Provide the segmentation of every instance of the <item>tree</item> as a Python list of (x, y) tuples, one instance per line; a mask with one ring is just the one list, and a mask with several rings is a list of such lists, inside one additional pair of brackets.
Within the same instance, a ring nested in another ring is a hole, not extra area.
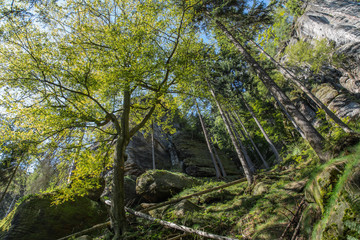
[(208, 84), (210, 92), (213, 98), (222, 118), (225, 125), (227, 131), (230, 137), (232, 143), (236, 151), (239, 160), (241, 164), (245, 174), (245, 176), (250, 186), (251, 183), (252, 185), (253, 179), (253, 174), (247, 162), (243, 152), (242, 152), (241, 148), (237, 142), (235, 136), (224, 112), (217, 98), (214, 90), (210, 84), (208, 80)]
[(234, 112), (237, 120), (240, 124), (245, 133), (244, 135), (244, 138), (246, 138), (245, 135), (246, 134), (248, 137), (250, 141), (256, 152), (260, 158), (264, 165), (267, 170), (269, 167), (268, 163), (267, 162), (264, 158), (263, 156), (257, 147), (255, 143), (247, 130), (245, 126), (241, 120), (241, 119), (236, 111)]
[(213, 162), (216, 174), (216, 177), (219, 178), (221, 177), (221, 175), (219, 167), (217, 163), (217, 161), (213, 152), (213, 150), (211, 146), (210, 138), (208, 135), (208, 133), (206, 127), (202, 118), (200, 110), (196, 101), (195, 99), (195, 104), (196, 108), (199, 118), (204, 135), (207, 146), (211, 157), (212, 162)]
[[(8, 113), (12, 115), (18, 128), (27, 129), (31, 133), (23, 138), (38, 135), (37, 142), (43, 145), (54, 144), (63, 134), (68, 135), (70, 139), (64, 140), (61, 147), (74, 150), (60, 151), (63, 155), (56, 155), (59, 161), (68, 160), (78, 152), (73, 149), (74, 142), (78, 142), (85, 130), (86, 132), (84, 141), (74, 175), (74, 180), (81, 181), (81, 171), (91, 171), (98, 177), (104, 165), (100, 159), (108, 157), (107, 150), (111, 144), (115, 144), (113, 163), (114, 167), (114, 185), (111, 215), (112, 226), (115, 233), (114, 239), (119, 239), (125, 230), (126, 221), (124, 207), (124, 163), (126, 159), (126, 148), (132, 136), (148, 124), (155, 112), (159, 123), (165, 112), (163, 106), (167, 109), (174, 107), (168, 103), (172, 98), (168, 91), (176, 88), (176, 83), (187, 80), (193, 72), (191, 59), (195, 59), (201, 47), (196, 41), (196, 37), (189, 27), (188, 1), (183, 1), (180, 7), (175, 7), (167, 2), (136, 2), (126, 0), (122, 1), (100, 1), (90, 2), (78, 1), (54, 2), (36, 5), (32, 17), (25, 19), (8, 16), (2, 26), (3, 33), (0, 60), (0, 86), (8, 95), (2, 95)], [(85, 145), (94, 142), (98, 143), (96, 154), (88, 150)], [(90, 158), (96, 161), (84, 161)], [(78, 164), (83, 160), (83, 165)]]
[(275, 155), (278, 162), (281, 162), (282, 160), (282, 159), (279, 153), (271, 140), (261, 124), (257, 118), (251, 107), (250, 107), (241, 93), (239, 92), (238, 94), (240, 97), (243, 103), (250, 113), (252, 117), (255, 121), (258, 127), (266, 140), (270, 146), (272, 150)]
[(254, 44), (268, 59), (276, 65), (278, 69), (283, 71), (283, 75), (290, 81), (298, 88), (304, 92), (311, 100), (315, 102), (317, 106), (323, 110), (324, 110), (328, 117), (329, 117), (334, 120), (334, 122), (340, 126), (345, 132), (350, 133), (354, 133), (354, 131), (337, 116), (323, 103), (298, 79), (292, 71), (286, 68), (278, 62), (273, 58), (256, 43), (254, 41), (250, 40), (250, 42)]
[(225, 25), (226, 22), (230, 22), (231, 26), (237, 28), (243, 28), (255, 25), (261, 20), (265, 23), (268, 15), (266, 9), (263, 4), (254, 3), (250, 10), (248, 7), (246, 1), (205, 1), (200, 3), (197, 14), (205, 18), (210, 22), (213, 22), (217, 28), (219, 30), (223, 33), (241, 55), (263, 83), (272, 95), (279, 100), (289, 114), (290, 114), (304, 134), (305, 139), (314, 150), (322, 161), (326, 161), (330, 156), (324, 149), (324, 139), (311, 124), (294, 105), (290, 100), (270, 76), (252, 56), (244, 46), (236, 37)]

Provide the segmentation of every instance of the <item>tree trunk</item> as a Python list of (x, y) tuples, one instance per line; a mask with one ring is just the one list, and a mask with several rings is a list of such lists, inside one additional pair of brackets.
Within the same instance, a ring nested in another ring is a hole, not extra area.
[(8, 189), (10, 185), (11, 184), (14, 177), (22, 161), (24, 156), (22, 154), (21, 158), (18, 163), (11, 176), (5, 189), (0, 199), (0, 202), (1, 204), (4, 199)]
[(210, 91), (219, 110), (221, 116), (224, 122), (226, 128), (231, 139), (232, 143), (235, 148), (237, 155), (244, 170), (244, 173), (246, 177), (249, 184), (252, 184), (253, 180), (253, 176), (251, 171), (239, 146), (236, 141), (234, 134), (233, 134), (229, 125), (226, 120), (226, 118), (222, 109), (218, 101), (217, 101), (215, 93), (212, 87), (208, 81), (208, 83)]
[(239, 52), (242, 54), (264, 84), (268, 89), (283, 105), (287, 111), (294, 119), (297, 124), (304, 133), (305, 138), (309, 143), (314, 150), (322, 161), (329, 160), (330, 156), (324, 149), (324, 139), (311, 124), (292, 103), (290, 100), (273, 80), (267, 73), (258, 63), (236, 39), (220, 21), (216, 20), (215, 19), (215, 23), (232, 42)]
[(278, 68), (279, 69), (281, 69), (286, 73), (282, 75), (292, 82), (301, 90), (312, 100), (315, 102), (318, 107), (325, 111), (326, 114), (347, 133), (353, 133), (354, 131), (337, 116), (314, 95), (291, 71), (284, 67), (278, 62), (273, 58), (264, 50), (256, 43), (254, 41), (250, 40), (262, 53), (266, 55), (268, 59), (274, 63)]
[(152, 133), (151, 137), (152, 145), (152, 157), (153, 169), (156, 169), (155, 154), (155, 150), (154, 135), (154, 125), (153, 120), (151, 124), (152, 128)]
[(252, 161), (249, 156), (245, 146), (242, 141), (236, 129), (234, 124), (229, 115), (228, 112), (225, 111), (224, 113), (227, 120), (230, 126), (230, 127), (235, 135), (235, 136), (244, 155), (246, 161), (249, 167), (251, 172), (254, 173), (255, 171), (255, 167)]
[(125, 213), (124, 188), (124, 163), (126, 159), (126, 154), (125, 150), (129, 142), (129, 125), (130, 103), (130, 92), (127, 88), (124, 92), (123, 113), (121, 117), (121, 127), (115, 115), (112, 115), (112, 120), (115, 126), (118, 136), (115, 149), (114, 164), (113, 189), (113, 199), (111, 207), (111, 217), (112, 227), (115, 234), (112, 240), (119, 240), (122, 236), (126, 229), (126, 225), (127, 225)]
[(216, 173), (216, 177), (219, 178), (221, 177), (221, 174), (218, 166), (216, 162), (216, 160), (211, 147), (208, 134), (204, 123), (202, 118), (200, 110), (196, 101), (195, 100), (195, 104), (202, 128), (206, 142), (212, 161), (213, 162)]
[(4, 217), (5, 218), (11, 211), (16, 201), (15, 201), (17, 197), (17, 196), (16, 194), (13, 198), (13, 199)]
[(248, 105), (245, 99), (239, 91), (239, 94), (238, 94), (241, 98), (244, 104), (248, 110), (255, 121), (257, 125), (262, 133), (264, 137), (269, 144), (272, 150), (275, 155), (278, 162), (281, 162), (282, 160), (282, 159), (279, 153), (270, 139), (266, 132), (257, 118), (251, 107)]
[(252, 138), (246, 129), (237, 112), (235, 110), (235, 115), (238, 121), (242, 127), (245, 133), (248, 137), (254, 148), (264, 165), (267, 170), (269, 167), (269, 166), (267, 162), (264, 158), (263, 156), (257, 147)]
[(212, 148), (216, 159), (221, 171), (223, 177), (226, 177), (227, 175), (222, 163), (222, 162), (218, 155), (215, 147), (211, 138), (210, 136), (209, 141)]
[(276, 102), (283, 112), (288, 119), (293, 125), (295, 129), (301, 136), (301, 137), (305, 139), (305, 136), (303, 132), (296, 123), (292, 116), (291, 116), (280, 102), (273, 94), (273, 96)]

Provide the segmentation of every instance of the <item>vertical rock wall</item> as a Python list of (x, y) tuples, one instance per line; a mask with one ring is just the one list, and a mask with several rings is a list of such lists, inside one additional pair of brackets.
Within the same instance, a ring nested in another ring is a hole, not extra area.
[(325, 38), (335, 43), (338, 53), (343, 54), (347, 59), (342, 69), (338, 69), (344, 74), (338, 81), (342, 86), (352, 93), (360, 93), (360, 3), (358, 2), (346, 0), (314, 0), (309, 2), (305, 12), (298, 20), (296, 24), (296, 28), (298, 37), (309, 40), (316, 39), (321, 39)]

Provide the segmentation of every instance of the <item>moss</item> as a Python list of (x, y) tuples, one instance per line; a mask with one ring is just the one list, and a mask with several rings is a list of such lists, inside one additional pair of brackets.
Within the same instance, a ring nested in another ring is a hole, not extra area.
[(331, 224), (330, 226), (326, 227), (324, 231), (323, 232), (322, 240), (339, 240), (339, 235), (338, 228), (336, 224)]
[(56, 239), (87, 228), (99, 223), (105, 222), (107, 218), (107, 212), (105, 206), (86, 198), (82, 197), (78, 197), (74, 202), (70, 201), (57, 205), (52, 205), (54, 194), (42, 194), (44, 195), (32, 196), (22, 201), (20, 205), (14, 210), (10, 217), (6, 221), (7, 225), (11, 220), (11, 226), (7, 226), (6, 238), (19, 240), (24, 239)]

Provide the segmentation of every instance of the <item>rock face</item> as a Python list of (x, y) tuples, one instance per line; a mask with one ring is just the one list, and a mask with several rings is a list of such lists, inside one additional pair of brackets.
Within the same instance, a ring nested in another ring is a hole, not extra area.
[[(194, 177), (211, 177), (216, 175), (215, 171), (205, 140), (193, 139), (190, 137), (179, 128), (176, 134), (172, 135), (167, 134), (158, 126), (154, 126), (155, 151), (156, 169), (182, 171)], [(127, 175), (131, 175), (138, 176), (144, 173), (145, 171), (153, 168), (152, 161), (152, 148), (150, 136), (145, 138), (143, 134), (139, 133), (132, 138), (127, 149), (128, 160), (125, 163), (125, 171)], [(241, 175), (242, 173), (231, 159), (219, 150), (218, 149), (218, 154), (224, 166), (225, 170), (228, 175)]]
[[(144, 172), (148, 169), (152, 169), (152, 146), (150, 137), (145, 138), (143, 134), (137, 133), (131, 140), (126, 150), (128, 157), (127, 161), (125, 163), (125, 169), (128, 175), (134, 175), (138, 176)], [(169, 147), (170, 143), (164, 139), (162, 139), (162, 136), (159, 131), (155, 136), (155, 149), (156, 169), (171, 169), (172, 167), (171, 156), (169, 151)]]
[[(184, 172), (191, 176), (198, 177), (212, 177), (216, 175), (215, 171), (208, 148), (205, 142), (202, 142), (198, 140), (189, 138), (185, 136), (178, 135), (174, 140), (179, 153), (179, 157), (183, 163), (184, 168)], [(221, 160), (227, 175), (240, 175), (241, 172), (232, 160), (224, 154), (221, 151), (217, 150), (219, 157)]]
[[(44, 194), (46, 195), (33, 196), (22, 202), (14, 211), (15, 211), (11, 220), (11, 225), (8, 231), (4, 235), (0, 236), (2, 240), (40, 240), (57, 239), (93, 226), (93, 225), (105, 222), (108, 216), (105, 205), (91, 200), (85, 197), (80, 197), (73, 201), (69, 201), (59, 205), (52, 205), (51, 194)], [(10, 218), (6, 220), (10, 223)]]
[(353, 93), (360, 93), (360, 4), (354, 1), (344, 0), (315, 0), (310, 2), (304, 14), (298, 19), (296, 28), (298, 37), (305, 39), (321, 39), (325, 38), (335, 43), (338, 52), (349, 58), (346, 65), (346, 69), (342, 70), (343, 76), (339, 82), (344, 88)]
[(200, 181), (193, 178), (189, 177), (184, 174), (171, 172), (162, 170), (150, 170), (145, 173), (136, 179), (136, 192), (150, 202), (159, 202), (163, 201), (185, 189), (195, 185), (200, 184)]
[(334, 111), (337, 116), (341, 118), (349, 118), (350, 121), (357, 121), (360, 117), (360, 105), (358, 102), (352, 101), (348, 94), (340, 92), (336, 89), (329, 83), (325, 83), (318, 86), (312, 90), (316, 97), (320, 100), (327, 105), (330, 110)]

